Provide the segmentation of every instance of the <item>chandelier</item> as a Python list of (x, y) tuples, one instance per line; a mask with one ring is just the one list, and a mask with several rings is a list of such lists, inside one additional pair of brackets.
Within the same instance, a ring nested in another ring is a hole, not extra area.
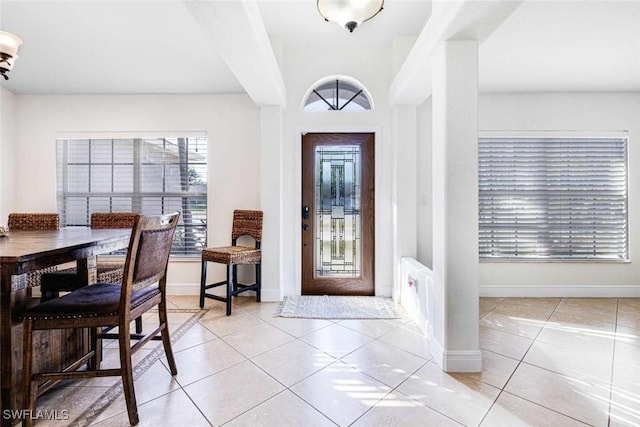
[(22, 40), (11, 33), (0, 31), (0, 73), (5, 80), (9, 80), (7, 74), (13, 67), (14, 62), (17, 57), (17, 52), (19, 47), (22, 43)]
[(317, 7), (319, 12), (326, 21), (334, 22), (345, 28), (351, 33), (363, 22), (372, 18), (380, 12), (383, 8), (384, 0), (317, 0)]

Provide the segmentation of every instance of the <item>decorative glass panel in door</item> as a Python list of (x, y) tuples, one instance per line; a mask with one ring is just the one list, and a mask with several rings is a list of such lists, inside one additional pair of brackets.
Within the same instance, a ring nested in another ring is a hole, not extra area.
[(303, 275), (302, 291), (308, 294), (340, 294), (373, 295), (373, 134), (308, 134), (303, 137), (303, 208), (302, 213)]

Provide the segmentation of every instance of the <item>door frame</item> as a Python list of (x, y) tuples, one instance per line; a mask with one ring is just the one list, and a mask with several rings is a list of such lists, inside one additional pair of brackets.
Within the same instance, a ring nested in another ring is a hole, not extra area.
[[(385, 245), (381, 245), (381, 241), (384, 237), (381, 233), (381, 196), (382, 186), (379, 179), (381, 171), (381, 160), (384, 154), (382, 150), (384, 145), (381, 127), (376, 125), (349, 125), (345, 126), (322, 124), (294, 128), (294, 149), (295, 161), (293, 166), (295, 170), (294, 183), (294, 199), (291, 213), (295, 219), (293, 230), (289, 228), (285, 225), (283, 229), (293, 231), (294, 244), (294, 288), (297, 296), (302, 294), (302, 224), (300, 212), (300, 206), (302, 206), (302, 145), (303, 135), (307, 133), (374, 133), (374, 178), (376, 184), (374, 188), (374, 213), (376, 220), (374, 226), (374, 275), (376, 279), (374, 285), (374, 295), (385, 295), (384, 289), (393, 289), (393, 284), (382, 285), (379, 279), (381, 277), (379, 273), (382, 259), (386, 257), (391, 266), (393, 255), (392, 250), (383, 250)], [(391, 243), (387, 247), (391, 249)]]
[[(305, 248), (302, 252), (302, 271), (303, 275), (302, 290), (306, 294), (359, 295), (375, 295), (375, 133), (309, 133), (303, 136), (302, 148), (304, 169), (302, 181), (303, 189), (303, 204), (312, 208), (308, 219), (303, 221), (302, 243)], [(316, 239), (319, 232), (316, 227), (318, 207), (316, 203), (317, 167), (317, 147), (346, 146), (355, 145), (359, 147), (359, 183), (360, 239), (360, 273), (358, 277), (321, 276), (316, 278), (315, 272), (317, 268)], [(311, 228), (307, 231), (303, 228), (307, 226)]]

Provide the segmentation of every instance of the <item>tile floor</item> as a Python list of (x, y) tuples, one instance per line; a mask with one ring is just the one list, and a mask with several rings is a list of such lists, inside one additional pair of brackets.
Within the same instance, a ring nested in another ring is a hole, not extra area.
[[(224, 316), (222, 304), (207, 300), (210, 310), (174, 346), (179, 373), (174, 379), (169, 375), (165, 361), (160, 360), (135, 382), (141, 426), (449, 426), (572, 426), (577, 425), (614, 426), (640, 426), (640, 299), (508, 298), (482, 298), (480, 302), (480, 344), (484, 358), (484, 372), (477, 374), (446, 374), (432, 361), (425, 339), (407, 317), (394, 320), (347, 320), (339, 321), (273, 318), (278, 303), (255, 303), (251, 298), (238, 298), (231, 318)], [(72, 418), (114, 381), (110, 378), (65, 385), (64, 400), (56, 402), (57, 392), (40, 398), (39, 405), (68, 409)], [(123, 399), (117, 399), (93, 421), (93, 425), (106, 426), (128, 425)], [(171, 297), (171, 304), (180, 308), (197, 308), (196, 297)], [(53, 422), (42, 422), (37, 425), (57, 425)]]

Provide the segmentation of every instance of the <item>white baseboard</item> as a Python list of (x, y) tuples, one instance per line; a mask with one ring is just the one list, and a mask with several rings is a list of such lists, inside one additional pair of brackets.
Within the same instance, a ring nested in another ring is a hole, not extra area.
[(167, 295), (199, 295), (200, 291), (200, 284), (188, 283), (167, 283)]
[(434, 359), (438, 364), (443, 371), (444, 367), (444, 349), (440, 342), (432, 337), (428, 339), (430, 351)]
[[(167, 295), (199, 295), (200, 291), (200, 284), (190, 283), (167, 283)], [(261, 289), (261, 300), (265, 302), (276, 302), (281, 301), (280, 290)], [(248, 291), (240, 296), (255, 297), (255, 293), (252, 291)], [(224, 295), (224, 287), (216, 288), (216, 294)], [(211, 290), (206, 291), (211, 293)]]
[(277, 302), (282, 301), (281, 292), (279, 289), (264, 289), (264, 287), (261, 291), (261, 300), (265, 302)]
[(474, 350), (472, 351), (448, 351), (445, 353), (444, 366), (443, 370), (446, 372), (482, 372), (482, 354), (480, 350)]
[(430, 339), (429, 342), (432, 355), (442, 370), (446, 372), (482, 372), (482, 354), (480, 350), (456, 351), (445, 351), (440, 343), (433, 339)]
[(482, 297), (599, 297), (603, 298), (608, 297), (614, 298), (635, 297), (640, 297), (640, 285), (621, 285), (609, 286), (605, 285), (603, 286), (479, 286), (479, 295)]

